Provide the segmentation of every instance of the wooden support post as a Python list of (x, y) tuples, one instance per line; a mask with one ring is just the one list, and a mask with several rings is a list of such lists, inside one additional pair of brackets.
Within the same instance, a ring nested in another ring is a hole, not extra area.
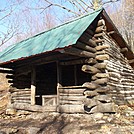
[(59, 87), (61, 87), (61, 83), (60, 85), (61, 79), (61, 71), (59, 61), (57, 61), (57, 112), (59, 112), (59, 95), (60, 97), (59, 92)]
[(75, 82), (75, 86), (77, 86), (77, 65), (74, 65), (74, 76)]
[(36, 87), (36, 72), (35, 67), (33, 67), (31, 73), (31, 105), (35, 105), (35, 101)]

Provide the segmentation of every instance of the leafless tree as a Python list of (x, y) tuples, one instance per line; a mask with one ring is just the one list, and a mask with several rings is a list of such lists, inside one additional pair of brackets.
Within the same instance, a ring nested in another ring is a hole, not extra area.
[[(121, 1), (119, 0), (106, 0), (108, 1), (100, 0), (64, 0), (64, 3), (63, 0), (61, 0), (61, 3), (60, 1), (57, 3), (52, 2), (54, 1), (48, 0), (43, 0), (49, 5), (45, 6), (39, 8), (43, 11), (47, 9), (48, 8), (53, 7), (51, 6), (59, 7), (71, 13), (77, 15), (75, 16), (79, 16), (90, 11), (91, 9), (96, 10), (99, 8), (100, 8), (106, 4), (113, 2)], [(70, 5), (74, 6), (73, 7), (72, 9), (69, 5), (69, 4), (66, 5), (67, 2), (71, 4)]]
[(122, 8), (117, 8), (117, 11), (115, 13), (111, 14), (111, 18), (115, 21), (114, 22), (125, 39), (127, 43), (131, 48), (134, 52), (134, 1), (132, 0), (122, 0), (121, 6), (120, 7)]
[(16, 17), (12, 18), (12, 16), (14, 13), (14, 9), (16, 5), (17, 4), (12, 3), (12, 4), (6, 7), (3, 7), (3, 9), (0, 9), (0, 47), (9, 41), (15, 36), (18, 34), (18, 29), (19, 27), (17, 23), (17, 19)]

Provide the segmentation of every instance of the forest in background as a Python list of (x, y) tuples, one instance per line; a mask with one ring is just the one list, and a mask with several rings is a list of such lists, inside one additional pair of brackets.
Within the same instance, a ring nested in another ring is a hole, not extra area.
[(133, 32), (134, 24), (134, 15), (133, 17), (134, 11), (134, 1), (132, 0), (5, 0), (4, 2), (0, 2), (0, 51), (1, 51), (10, 45), (18, 42), (34, 35), (49, 29), (66, 22), (79, 16), (92, 12), (92, 11), (98, 9), (96, 8), (104, 7), (108, 13), (118, 29), (125, 39), (128, 44), (132, 49), (134, 52), (134, 30)]

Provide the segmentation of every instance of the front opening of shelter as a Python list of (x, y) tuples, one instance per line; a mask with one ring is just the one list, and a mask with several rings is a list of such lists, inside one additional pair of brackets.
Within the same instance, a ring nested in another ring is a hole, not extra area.
[(57, 104), (56, 100), (57, 96), (57, 69), (56, 69), (57, 67), (55, 62), (51, 63), (50, 63), (42, 65), (36, 67), (36, 91), (35, 100), (35, 104), (40, 105), (55, 105)]
[[(91, 80), (91, 78), (90, 74), (86, 73), (81, 70), (82, 66), (82, 64), (69, 65), (65, 65), (61, 64), (58, 62), (53, 62), (51, 63), (45, 64), (37, 66), (36, 69), (36, 88), (35, 103), (36, 105), (49, 106), (55, 106), (59, 105), (59, 103), (63, 101), (67, 94), (68, 99), (71, 93), (69, 92), (73, 90), (74, 94), (76, 92), (74, 91), (82, 87), (81, 85), (86, 82)], [(68, 90), (68, 93), (61, 93), (65, 91)], [(67, 102), (70, 103), (70, 101)], [(73, 99), (72, 102), (74, 101)]]

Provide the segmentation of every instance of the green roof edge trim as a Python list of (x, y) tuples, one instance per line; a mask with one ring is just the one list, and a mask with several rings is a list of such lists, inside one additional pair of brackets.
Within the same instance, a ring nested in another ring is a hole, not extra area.
[(2, 63), (17, 60), (31, 56), (32, 56), (46, 52), (48, 52), (59, 48), (63, 48), (76, 43), (79, 38), (88, 27), (95, 19), (104, 9), (103, 8), (98, 10), (80, 17), (75, 19), (75, 20), (70, 21), (58, 26), (47, 31), (45, 31), (41, 33), (27, 39), (13, 45), (12, 45), (3, 51), (2, 52), (0, 55), (0, 63)]

